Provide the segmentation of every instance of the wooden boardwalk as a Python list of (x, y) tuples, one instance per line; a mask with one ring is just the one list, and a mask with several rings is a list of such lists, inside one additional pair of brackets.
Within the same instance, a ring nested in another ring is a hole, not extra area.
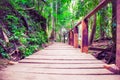
[(1, 71), (0, 72), (0, 80), (120, 80), (120, 75), (116, 75), (109, 71), (103, 68), (103, 66), (105, 63), (101, 61), (95, 59), (92, 55), (88, 54), (80, 53), (80, 50), (78, 49), (73, 48), (73, 47), (66, 44), (60, 43), (54, 43), (54, 44), (26, 58), (27, 59), (22, 60), (17, 64), (16, 65), (8, 66), (9, 67)]

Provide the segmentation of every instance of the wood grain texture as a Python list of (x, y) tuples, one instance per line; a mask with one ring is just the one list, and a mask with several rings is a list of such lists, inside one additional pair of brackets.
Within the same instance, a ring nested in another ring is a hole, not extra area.
[(81, 42), (81, 52), (89, 53), (88, 52), (88, 25), (87, 21), (83, 20), (81, 24), (82, 24), (82, 34), (81, 32), (82, 36), (80, 37), (82, 37)]
[(66, 44), (60, 43), (55, 43), (50, 46), (46, 47), (45, 49), (41, 50), (26, 58), (22, 60), (17, 64), (15, 65), (9, 66), (5, 69), (0, 71), (0, 80), (120, 80), (120, 76), (115, 74), (111, 72), (106, 69), (103, 68), (103, 65), (105, 65), (105, 63), (101, 61), (98, 60), (91, 55), (89, 54), (84, 54), (80, 53), (80, 50), (72, 47), (72, 46)]
[(117, 45), (116, 58), (116, 64), (120, 69), (120, 0), (117, 0)]

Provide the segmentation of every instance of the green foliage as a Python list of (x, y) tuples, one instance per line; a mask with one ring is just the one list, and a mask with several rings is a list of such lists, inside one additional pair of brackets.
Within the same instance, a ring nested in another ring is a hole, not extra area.
[(25, 4), (29, 1), (27, 0), (15, 0), (15, 3), (20, 3)]
[(7, 20), (12, 20), (10, 21), (18, 22), (19, 18), (18, 20), (18, 17), (17, 17), (12, 14), (8, 14), (6, 17)]
[(10, 58), (9, 54), (2, 52), (1, 54), (3, 58), (5, 58), (10, 59)]
[(27, 43), (27, 39), (24, 37), (20, 37), (19, 39), (21, 43), (25, 45)]
[[(14, 42), (18, 41), (20, 44), (19, 49), (24, 56), (27, 56), (31, 54), (36, 50), (39, 49), (42, 44), (47, 42), (48, 38), (47, 33), (42, 30), (41, 28), (40, 21), (39, 22), (35, 22), (35, 20), (31, 18), (31, 17), (29, 14), (29, 10), (27, 10), (25, 9), (31, 8), (35, 10), (40, 14), (46, 18), (47, 20), (46, 19), (48, 30), (48, 35), (50, 35), (51, 31), (54, 29), (56, 32), (58, 34), (61, 28), (64, 27), (68, 29), (69, 28), (71, 28), (86, 15), (98, 5), (99, 1), (97, 0), (43, 0), (47, 3), (45, 3), (41, 0), (7, 0), (11, 3), (9, 4), (12, 4), (13, 9), (12, 11), (9, 7), (5, 7), (2, 10), (8, 11), (4, 17), (6, 23), (7, 21), (8, 25), (8, 31), (7, 29), (5, 30), (10, 32), (9, 37), (10, 42)], [(110, 26), (112, 25), (113, 27), (117, 25), (115, 23), (111, 24), (111, 12), (112, 14), (111, 4), (109, 4), (107, 9), (105, 10), (107, 11), (102, 10), (97, 13), (97, 25), (96, 37), (94, 38), (98, 39), (100, 36), (100, 27), (102, 26), (104, 27), (104, 31), (109, 35), (106, 36), (111, 36), (111, 30)], [(92, 18), (90, 19), (89, 20), (89, 30), (91, 31), (92, 26), (93, 22), (93, 18)], [(28, 26), (27, 27), (24, 25), (24, 21), (22, 20), (20, 16), (23, 16), (26, 20)], [(105, 16), (105, 18), (100, 17), (102, 16)], [(2, 48), (0, 48), (2, 54)], [(2, 8), (0, 5), (0, 9)], [(103, 19), (107, 18), (106, 19), (106, 20)], [(101, 15), (104, 14), (106, 15)], [(7, 55), (2, 55), (5, 56)], [(7, 54), (6, 52), (5, 54)], [(105, 22), (102, 22), (103, 21)]]
[[(47, 42), (47, 33), (40, 28), (44, 26), (41, 26), (41, 21), (37, 22), (37, 21), (34, 20), (36, 19), (31, 18), (31, 16), (27, 10), (26, 11), (27, 7), (35, 7), (32, 9), (37, 10), (35, 11), (39, 13), (43, 12), (40, 10), (42, 9), (44, 4), (43, 2), (39, 0), (40, 1), (36, 0), (29, 0), (31, 1), (25, 0), (8, 0), (8, 1), (11, 5), (12, 6), (8, 6), (4, 8), (5, 12), (5, 14), (3, 18), (4, 18), (4, 22), (6, 22), (6, 26), (8, 26), (4, 29), (7, 34), (8, 37), (10, 42), (9, 41), (6, 45), (6, 42), (2, 40), (2, 46), (3, 44), (6, 49), (13, 48), (14, 50), (14, 47), (15, 43), (17, 47), (22, 55), (23, 56), (28, 56), (32, 54), (39, 49), (40, 49), (40, 48), (42, 44)], [(4, 50), (0, 45), (0, 54), (5, 58), (9, 58), (10, 54), (6, 52), (9, 52), (9, 49), (8, 51), (4, 51)], [(23, 16), (26, 20), (26, 22), (28, 26), (26, 26), (25, 22), (22, 18)], [(40, 2), (39, 6), (38, 3), (38, 2)], [(0, 8), (2, 8), (1, 6), (0, 4)], [(40, 15), (42, 16), (41, 13)], [(9, 36), (8, 34), (9, 32)]]
[(33, 34), (29, 34), (30, 38), (29, 36), (28, 40), (30, 43), (31, 44), (36, 44), (41, 45), (47, 41), (47, 36), (44, 31), (39, 31), (41, 32), (36, 32)]
[(4, 52), (4, 50), (0, 45), (0, 53)]
[(10, 58), (8, 54), (4, 51), (4, 50), (0, 45), (0, 53), (3, 58), (5, 58), (9, 59)]
[(26, 44), (27, 40), (26, 42), (24, 31), (25, 33), (25, 27), (18, 27), (13, 24), (10, 26), (9, 26), (11, 29), (11, 33), (12, 31), (13, 35), (11, 35), (9, 39), (11, 40), (9, 41), (19, 40), (21, 43)]
[(19, 47), (20, 52), (23, 53), (23, 56), (28, 56), (32, 54), (37, 50), (39, 49), (39, 46), (37, 45), (30, 45), (27, 47), (23, 46)]

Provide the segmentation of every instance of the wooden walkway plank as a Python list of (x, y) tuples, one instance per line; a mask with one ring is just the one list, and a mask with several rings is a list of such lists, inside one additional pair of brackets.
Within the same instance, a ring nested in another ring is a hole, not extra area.
[(66, 44), (60, 43), (54, 43), (54, 44), (48, 47), (43, 50), (37, 52), (30, 56), (25, 59), (21, 60), (18, 64), (10, 66), (9, 66), (1, 71), (0, 72), (0, 80), (120, 80), (120, 76), (113, 73), (103, 68), (103, 65), (105, 65), (105, 63), (101, 61), (95, 59), (92, 55), (88, 54), (86, 54), (80, 53), (80, 50), (78, 49), (73, 48), (73, 47)]

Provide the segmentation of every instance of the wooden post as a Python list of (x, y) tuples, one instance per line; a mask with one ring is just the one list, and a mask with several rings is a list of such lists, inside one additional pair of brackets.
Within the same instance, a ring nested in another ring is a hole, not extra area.
[(71, 42), (69, 42), (71, 46), (72, 44), (72, 30), (70, 30), (70, 34), (69, 41)]
[(72, 36), (71, 41), (72, 39), (71, 45), (74, 46), (74, 31), (72, 31)]
[(63, 34), (64, 40), (64, 44), (65, 42), (65, 34)]
[(74, 35), (72, 30), (70, 30), (70, 45), (72, 45), (73, 47), (74, 43)]
[(83, 20), (81, 24), (82, 25), (81, 28), (82, 26), (81, 34), (81, 38), (82, 36), (81, 41), (81, 52), (89, 53), (88, 52), (88, 24), (87, 20)]
[(68, 37), (68, 43), (70, 46), (70, 32), (69, 30)]
[(78, 27), (75, 27), (74, 30), (74, 48), (78, 48)]
[(120, 0), (117, 0), (116, 5), (117, 3), (117, 17), (116, 15), (117, 19), (117, 34), (116, 32), (117, 36), (117, 41), (116, 44), (117, 42), (116, 49), (117, 47), (116, 52), (116, 64), (119, 68), (120, 70)]

